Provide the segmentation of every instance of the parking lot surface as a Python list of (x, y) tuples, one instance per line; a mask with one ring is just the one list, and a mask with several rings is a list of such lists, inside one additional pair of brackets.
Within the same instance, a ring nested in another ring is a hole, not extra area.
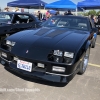
[(95, 48), (91, 48), (90, 57), (87, 70), (86, 71), (82, 76), (80, 75), (76, 75), (68, 84), (64, 85), (56, 83), (50, 82), (45, 81), (36, 79), (31, 79), (24, 77), (21, 76), (15, 73), (10, 72), (6, 69), (5, 69), (3, 65), (0, 65), (0, 100), (100, 100), (100, 36), (98, 36), (97, 39), (96, 43), (96, 47)]

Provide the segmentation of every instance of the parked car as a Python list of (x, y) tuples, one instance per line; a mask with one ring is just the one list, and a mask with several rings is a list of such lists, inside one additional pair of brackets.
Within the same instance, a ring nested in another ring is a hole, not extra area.
[(92, 41), (96, 32), (96, 30), (93, 24), (90, 20), (89, 18), (85, 17), (76, 16), (72, 16), (68, 15), (70, 16), (54, 16), (47, 20), (49, 21), (44, 22), (42, 27), (41, 28), (28, 30), (22, 31), (12, 35), (8, 37), (3, 41), (2, 42), (0, 46), (1, 59), (1, 63), (4, 64), (8, 64), (8, 68), (20, 74), (25, 75), (31, 77), (37, 77), (46, 80), (56, 82), (60, 82), (64, 83), (68, 82), (73, 78), (75, 74), (83, 74), (85, 71), (87, 67), (89, 59), (90, 49)]
[(5, 37), (10, 35), (16, 32), (31, 28), (36, 28), (40, 27), (41, 22), (35, 17), (34, 16), (34, 15), (28, 13), (24, 13), (12, 12), (0, 12), (0, 39), (5, 38)]
[(98, 30), (97, 34), (100, 35), (100, 15), (98, 15), (97, 19), (97, 23), (96, 21), (95, 25)]

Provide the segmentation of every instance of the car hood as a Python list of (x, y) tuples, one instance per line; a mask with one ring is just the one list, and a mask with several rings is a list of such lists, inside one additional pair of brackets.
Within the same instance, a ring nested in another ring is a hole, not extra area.
[(84, 38), (88, 36), (88, 32), (86, 31), (74, 30), (70, 29), (66, 29), (60, 28), (62, 29), (49, 28), (44, 28), (46, 27), (38, 29), (32, 30), (28, 30), (20, 32), (17, 33), (5, 39), (15, 42), (16, 42), (15, 46), (13, 47), (11, 52), (17, 55), (23, 56), (24, 55), (37, 57), (37, 54), (42, 56), (43, 55), (47, 56), (48, 53), (50, 53), (50, 51), (55, 50), (59, 50), (71, 52), (75, 52), (79, 47), (80, 43), (84, 40)]

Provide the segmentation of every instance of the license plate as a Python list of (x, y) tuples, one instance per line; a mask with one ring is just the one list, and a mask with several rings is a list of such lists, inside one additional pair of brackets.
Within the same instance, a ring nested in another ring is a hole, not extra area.
[(17, 68), (30, 72), (32, 71), (32, 63), (21, 60), (17, 60)]

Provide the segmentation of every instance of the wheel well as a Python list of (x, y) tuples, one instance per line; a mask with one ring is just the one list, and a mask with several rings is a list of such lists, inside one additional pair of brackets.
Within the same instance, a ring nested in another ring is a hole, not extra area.
[(91, 42), (89, 41), (87, 41), (85, 48), (86, 51), (91, 45)]
[(78, 52), (76, 57), (76, 61), (78, 61), (86, 50), (91, 46), (91, 43), (92, 42), (88, 41), (87, 42), (83, 44)]

